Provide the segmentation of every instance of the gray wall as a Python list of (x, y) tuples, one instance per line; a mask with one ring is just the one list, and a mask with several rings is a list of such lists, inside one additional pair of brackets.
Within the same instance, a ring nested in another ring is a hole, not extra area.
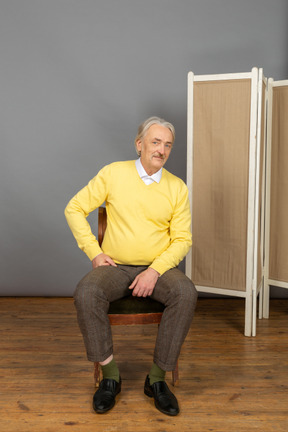
[[(280, 79), (288, 79), (287, 46), (287, 0), (74, 0), (0, 0), (1, 159), (0, 175), (1, 199), (1, 226), (0, 295), (56, 295), (71, 296), (77, 282), (91, 267), (89, 260), (77, 247), (64, 218), (63, 211), (69, 199), (96, 174), (102, 166), (113, 161), (136, 158), (133, 142), (138, 124), (150, 115), (160, 115), (175, 124), (177, 137), (175, 147), (166, 168), (186, 180), (186, 84), (188, 70), (200, 74), (250, 71), (253, 66), (263, 67), (265, 76)], [(95, 215), (88, 219), (95, 225)]]

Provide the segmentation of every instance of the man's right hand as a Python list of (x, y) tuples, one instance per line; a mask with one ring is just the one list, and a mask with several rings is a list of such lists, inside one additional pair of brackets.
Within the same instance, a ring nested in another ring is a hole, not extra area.
[(99, 267), (100, 266), (112, 266), (117, 267), (116, 263), (114, 262), (112, 258), (107, 255), (103, 253), (101, 253), (95, 257), (92, 261), (92, 267), (95, 268)]

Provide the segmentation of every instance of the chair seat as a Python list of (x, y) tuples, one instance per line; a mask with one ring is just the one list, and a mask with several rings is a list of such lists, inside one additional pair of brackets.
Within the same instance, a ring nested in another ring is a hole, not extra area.
[(165, 306), (157, 301), (150, 298), (149, 297), (145, 298), (133, 297), (132, 295), (127, 297), (111, 302), (109, 309), (108, 314), (131, 314), (154, 313), (163, 313)]

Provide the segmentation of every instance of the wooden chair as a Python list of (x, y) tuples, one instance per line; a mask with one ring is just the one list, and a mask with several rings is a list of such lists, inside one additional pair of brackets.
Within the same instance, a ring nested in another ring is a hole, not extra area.
[[(110, 303), (109, 311), (108, 311), (110, 323), (112, 325), (127, 325), (160, 324), (161, 319), (164, 308), (164, 305), (150, 298), (141, 298), (130, 296)], [(101, 206), (98, 210), (98, 241), (101, 247), (107, 223), (106, 208)], [(99, 363), (95, 361), (94, 366), (94, 372), (95, 386), (98, 387), (100, 380), (101, 369)], [(176, 367), (172, 374), (172, 382), (174, 386), (178, 384), (179, 379), (178, 368), (178, 361)]]

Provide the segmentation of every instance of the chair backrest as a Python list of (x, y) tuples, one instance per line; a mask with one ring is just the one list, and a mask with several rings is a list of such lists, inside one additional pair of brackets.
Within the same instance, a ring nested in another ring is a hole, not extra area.
[[(165, 306), (155, 300), (148, 298), (143, 299), (137, 297), (129, 296), (122, 299), (111, 302), (109, 310), (109, 317), (111, 324), (134, 324), (155, 323), (159, 323)], [(100, 247), (102, 243), (107, 224), (107, 215), (105, 207), (98, 207), (98, 240)]]
[(107, 224), (107, 217), (106, 208), (104, 207), (99, 207), (98, 210), (98, 241), (100, 246), (101, 246), (106, 228)]

